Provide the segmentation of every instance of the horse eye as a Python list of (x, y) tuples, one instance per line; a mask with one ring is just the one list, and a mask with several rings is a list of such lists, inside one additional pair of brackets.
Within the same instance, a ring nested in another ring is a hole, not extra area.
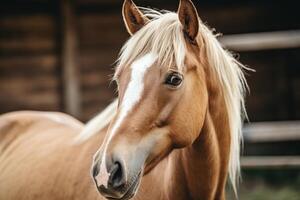
[(173, 87), (178, 87), (182, 82), (182, 75), (176, 72), (173, 72), (167, 75), (165, 80), (165, 84), (169, 85)]

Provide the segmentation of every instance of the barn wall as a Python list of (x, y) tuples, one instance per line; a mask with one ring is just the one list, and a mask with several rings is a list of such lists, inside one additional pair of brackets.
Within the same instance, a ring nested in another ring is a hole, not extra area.
[(0, 112), (2, 113), (14, 110), (25, 109), (52, 110), (61, 110), (59, 89), (60, 85), (59, 67), (59, 63), (57, 39), (57, 30), (55, 4), (49, 2), (35, 3), (18, 2), (18, 4), (8, 1), (6, 2), (1, 2), (0, 15)]
[(122, 45), (128, 37), (128, 35), (124, 27), (122, 19), (119, 12), (108, 13), (97, 10), (90, 11), (88, 6), (81, 8), (81, 4), (77, 5), (78, 19), (79, 46), (81, 79), (82, 99), (82, 108), (83, 112), (82, 115), (84, 119), (88, 119), (100, 110), (104, 108), (112, 99), (115, 95), (115, 84), (109, 84), (113, 73), (114, 63), (117, 58), (118, 53)]
[[(60, 1), (34, 0), (23, 1), (19, 0), (11, 1), (6, 0), (2, 4), (0, 10), (0, 113), (23, 109), (66, 111), (64, 103), (64, 92), (62, 76), (63, 67), (62, 60), (62, 13)], [(113, 72), (113, 64), (118, 54), (119, 49), (128, 37), (122, 21), (120, 9), (123, 1), (111, 0), (78, 0), (70, 1), (74, 14), (75, 28), (78, 41), (76, 62), (79, 73), (79, 83), (81, 99), (81, 110), (80, 119), (88, 120), (107, 105), (115, 96), (115, 85), (109, 86), (110, 78)], [(300, 107), (298, 103), (300, 99), (300, 83), (299, 58), (300, 48), (290, 49), (244, 52), (237, 52), (242, 62), (255, 69), (257, 73), (250, 73), (247, 77), (252, 92), (247, 96), (247, 105), (251, 121), (300, 119)], [(195, 2), (202, 20), (219, 32), (231, 34), (294, 29), (299, 29), (300, 25), (297, 20), (300, 16), (293, 1), (288, 1), (283, 5), (274, 2), (264, 1), (257, 2), (249, 1), (233, 1), (212, 1), (208, 3), (200, 1)], [(155, 1), (135, 1), (140, 5), (176, 10), (177, 5), (170, 1)]]

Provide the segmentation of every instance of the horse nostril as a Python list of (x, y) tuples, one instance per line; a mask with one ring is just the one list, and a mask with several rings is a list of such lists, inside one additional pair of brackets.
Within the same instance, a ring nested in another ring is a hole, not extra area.
[(96, 163), (93, 167), (92, 172), (93, 177), (96, 177), (99, 173), (99, 168), (97, 164)]
[(108, 181), (108, 185), (115, 189), (120, 187), (124, 185), (126, 180), (125, 179), (124, 170), (120, 162), (115, 162), (110, 171), (110, 176)]

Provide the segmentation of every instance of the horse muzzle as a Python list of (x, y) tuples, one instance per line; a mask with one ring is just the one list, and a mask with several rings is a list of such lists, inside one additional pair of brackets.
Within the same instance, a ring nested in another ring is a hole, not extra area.
[[(140, 183), (142, 172), (141, 170), (137, 171), (130, 171), (126, 169), (124, 162), (118, 160), (114, 162), (107, 163), (107, 169), (101, 169), (101, 163), (95, 161), (92, 168), (92, 175), (98, 190), (102, 196), (108, 199), (128, 200), (134, 196)], [(104, 172), (107, 170), (109, 172)]]

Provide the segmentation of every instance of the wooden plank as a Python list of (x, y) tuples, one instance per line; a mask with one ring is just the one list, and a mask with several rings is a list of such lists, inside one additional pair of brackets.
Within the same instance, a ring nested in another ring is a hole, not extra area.
[(83, 106), (89, 106), (93, 104), (97, 104), (101, 102), (103, 102), (111, 100), (115, 95), (113, 90), (108, 88), (102, 88), (99, 92), (95, 92), (95, 90), (85, 91), (84, 94), (84, 99), (83, 97), (82, 102)]
[(3, 71), (10, 71), (13, 73), (17, 73), (21, 70), (29, 70), (33, 71), (37, 70), (41, 71), (52, 72), (54, 71), (58, 64), (58, 60), (56, 56), (52, 54), (46, 54), (44, 55), (38, 55), (18, 56), (20, 55), (14, 56), (4, 57), (0, 57), (0, 70)]
[(11, 34), (8, 36), (25, 35), (32, 35), (36, 36), (47, 35), (54, 35), (55, 33), (55, 26), (53, 17), (52, 16), (43, 14), (44, 15), (34, 15), (12, 16), (4, 16), (0, 18), (0, 35), (2, 35)]
[(114, 4), (112, 5), (116, 4), (119, 5), (120, 3), (120, 1), (118, 0), (100, 0), (102, 1), (96, 0), (77, 0), (78, 5), (79, 4), (84, 4), (82, 5), (88, 4), (86, 5), (95, 4)]
[(108, 13), (110, 14), (100, 14), (101, 12), (97, 14), (88, 14), (80, 15), (79, 20), (79, 29), (80, 45), (85, 48), (90, 46), (95, 47), (111, 46), (108, 48), (111, 52), (115, 52), (117, 56), (120, 46), (128, 39), (129, 35), (126, 30), (121, 16), (114, 14)]
[(44, 92), (32, 93), (26, 93), (29, 95), (23, 95), (22, 98), (19, 98), (19, 95), (15, 93), (16, 94), (8, 94), (6, 93), (5, 95), (1, 94), (0, 96), (2, 97), (0, 101), (1, 103), (5, 102), (12, 107), (14, 106), (18, 107), (20, 106), (24, 107), (23, 110), (26, 106), (27, 108), (29, 107), (33, 109), (36, 107), (38, 108), (40, 106), (45, 105), (43, 106), (59, 105), (59, 97), (55, 91), (42, 91)]
[(295, 168), (300, 168), (300, 156), (247, 156), (241, 158), (241, 167), (244, 169), (252, 169), (265, 168), (269, 169), (272, 168), (276, 169)]
[(111, 98), (109, 99), (108, 99), (104, 101), (98, 101), (96, 102), (98, 103), (87, 106), (83, 107), (84, 112), (83, 113), (81, 117), (81, 118), (83, 121), (87, 121), (91, 119), (96, 115), (102, 111), (103, 111), (103, 109), (107, 107), (107, 104), (108, 106), (110, 102), (111, 103), (113, 99)]
[[(39, 78), (37, 74), (36, 76), (27, 76), (23, 77), (19, 76), (16, 77), (10, 76), (4, 78), (0, 76), (0, 91), (3, 92), (7, 92), (13, 94), (18, 94), (19, 96), (20, 97), (17, 97), (22, 99), (24, 95), (29, 95), (30, 92), (34, 92), (37, 93), (50, 90), (57, 93), (59, 92), (57, 92), (60, 87), (59, 83), (58, 85), (58, 80), (53, 78), (54, 77), (47, 78), (50, 76), (45, 75), (41, 75)], [(35, 77), (37, 76), (38, 78)]]
[(73, 1), (69, 0), (62, 0), (61, 5), (63, 21), (63, 37), (62, 48), (63, 70), (63, 90), (65, 111), (70, 114), (76, 117), (79, 117), (81, 113), (81, 108), (80, 82), (78, 71), (77, 60), (77, 36), (74, 11)]
[(244, 140), (247, 142), (272, 142), (289, 141), (300, 140), (300, 121), (281, 121), (279, 122), (257, 122), (248, 124), (244, 126), (243, 130)]
[[(80, 69), (82, 73), (94, 73), (97, 71), (98, 75), (100, 75), (100, 73), (109, 74), (113, 74), (114, 72), (114, 68), (115, 64), (114, 63), (117, 58), (118, 53), (116, 52), (118, 51), (111, 51), (111, 49), (100, 49), (92, 51), (90, 51), (85, 48), (80, 50), (80, 56), (79, 61), (80, 65)], [(103, 77), (107, 80), (108, 80), (109, 77)]]
[(89, 86), (93, 87), (95, 86), (102, 85), (105, 87), (109, 87), (109, 83), (111, 82), (111, 79), (113, 75), (113, 71), (103, 70), (96, 69), (87, 73), (82, 74), (81, 78), (82, 84), (84, 87)]
[(54, 38), (50, 37), (46, 38), (40, 38), (32, 36), (24, 38), (0, 38), (0, 51), (7, 51), (11, 52), (15, 51), (34, 52), (49, 51), (53, 51), (55, 48)]
[(221, 36), (219, 39), (223, 46), (231, 50), (238, 51), (253, 51), (264, 50), (277, 49), (296, 48), (300, 48), (300, 30), (290, 30), (286, 31), (266, 32), (257, 33), (237, 34)]
[(35, 110), (59, 110), (60, 102), (60, 98), (57, 92), (55, 91), (43, 91), (36, 93), (28, 93), (20, 98), (20, 94), (18, 93), (14, 93), (14, 94), (1, 91), (3, 92), (0, 95), (0, 113), (7, 112), (14, 110), (34, 109)]
[(126, 28), (122, 26), (124, 26), (124, 23), (120, 13), (119, 15), (112, 13), (88, 13), (86, 14), (82, 14), (78, 20), (79, 25), (84, 29), (89, 27), (90, 28), (95, 26), (98, 27), (102, 26), (105, 28), (111, 28), (117, 30), (123, 29), (126, 30)]

